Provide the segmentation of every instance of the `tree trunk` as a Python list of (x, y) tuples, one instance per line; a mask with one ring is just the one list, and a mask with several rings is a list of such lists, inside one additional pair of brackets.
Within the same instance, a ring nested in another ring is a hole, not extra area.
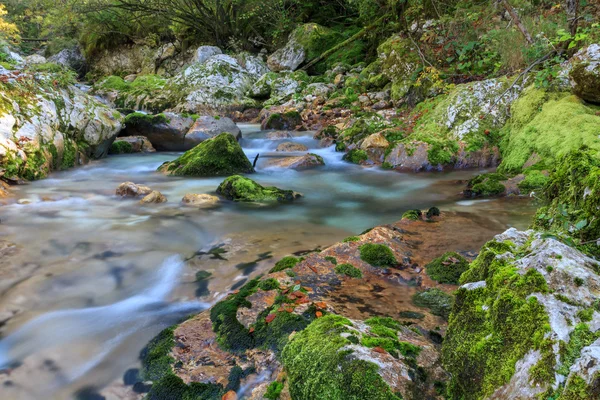
[(529, 44), (533, 44), (533, 40), (530, 34), (525, 26), (520, 19), (518, 15), (512, 6), (508, 2), (508, 0), (500, 0), (500, 1), (509, 14), (511, 18), (518, 28), (522, 33), (526, 40)]
[(580, 0), (566, 0), (566, 9), (569, 27), (571, 35), (575, 35), (577, 31), (579, 16), (578, 17), (579, 11)]

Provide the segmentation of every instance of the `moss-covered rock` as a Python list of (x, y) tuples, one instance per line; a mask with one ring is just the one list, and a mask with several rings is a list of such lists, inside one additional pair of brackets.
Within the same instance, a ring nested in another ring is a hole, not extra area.
[(158, 170), (169, 175), (188, 176), (224, 176), (242, 173), (250, 173), (254, 172), (253, 166), (248, 159), (236, 139), (231, 134), (223, 133), (213, 138), (203, 142), (174, 161), (163, 164)]
[(302, 118), (299, 112), (294, 110), (292, 111), (288, 111), (282, 114), (278, 113), (272, 113), (263, 121), (261, 126), (263, 130), (267, 130), (271, 129), (276, 130), (286, 130), (288, 131), (297, 129), (300, 126), (302, 126), (303, 122)]
[(274, 187), (265, 187), (250, 179), (237, 175), (225, 179), (217, 189), (217, 193), (227, 199), (238, 202), (259, 202), (268, 201), (289, 202), (298, 199), (301, 195), (291, 190), (284, 190)]
[(499, 173), (489, 173), (485, 174), (479, 175), (468, 182), (467, 188), (464, 192), (465, 197), (481, 197), (498, 196), (503, 194), (506, 192), (506, 188), (502, 182), (508, 180), (508, 177)]
[(447, 319), (450, 314), (454, 301), (454, 297), (437, 288), (431, 288), (413, 295), (413, 303), (417, 306), (430, 309), (432, 314), (440, 316)]
[(360, 164), (364, 163), (368, 160), (368, 156), (366, 151), (364, 150), (358, 149), (355, 149), (351, 150), (343, 156), (343, 160), (346, 161), (350, 162), (354, 164)]
[(129, 154), (134, 152), (133, 146), (131, 143), (124, 141), (115, 141), (111, 146), (110, 151), (109, 149), (109, 154)]
[(440, 283), (454, 284), (458, 284), (460, 277), (469, 267), (469, 262), (464, 257), (457, 253), (453, 252), (448, 252), (429, 263), (426, 267), (427, 274), (434, 280)]
[(350, 357), (349, 351), (343, 351), (344, 347), (353, 344), (344, 334), (353, 334), (349, 327), (353, 324), (348, 320), (339, 316), (331, 315), (314, 321), (308, 328), (296, 335), (285, 348), (282, 354), (282, 359), (288, 373), (288, 378), (291, 397), (298, 400), (321, 399), (374, 399), (397, 400), (401, 398), (396, 396), (378, 373), (379, 367), (374, 363)]
[(336, 265), (335, 270), (336, 273), (341, 275), (345, 275), (352, 278), (362, 278), (363, 275), (360, 269), (357, 268), (351, 264), (347, 263), (342, 264)]
[(588, 105), (575, 96), (568, 94), (547, 92), (530, 86), (513, 105), (511, 118), (502, 132), (503, 140), (501, 146), (503, 159), (499, 169), (503, 172), (518, 173), (522, 171), (530, 159), (534, 154), (548, 165), (552, 165), (560, 157), (585, 145), (597, 151), (600, 150), (597, 129), (600, 119), (595, 108)]

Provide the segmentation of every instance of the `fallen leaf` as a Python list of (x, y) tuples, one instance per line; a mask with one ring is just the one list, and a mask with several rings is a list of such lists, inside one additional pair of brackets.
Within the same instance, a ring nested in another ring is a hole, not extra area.
[(321, 311), (317, 311), (316, 314), (316, 318), (321, 318), (323, 315)]
[(265, 319), (265, 321), (267, 324), (271, 322), (276, 318), (276, 314), (269, 314)]

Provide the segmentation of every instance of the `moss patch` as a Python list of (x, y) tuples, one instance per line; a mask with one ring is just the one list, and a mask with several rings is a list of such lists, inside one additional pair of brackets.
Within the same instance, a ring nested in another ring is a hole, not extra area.
[(440, 316), (446, 319), (449, 317), (455, 299), (450, 295), (439, 289), (435, 288), (431, 288), (416, 294), (412, 298), (414, 304), (420, 307), (429, 308), (432, 314)]
[(359, 269), (348, 263), (344, 263), (346, 264), (341, 264), (336, 266), (334, 271), (338, 274), (343, 275), (354, 278), (362, 278), (363, 274), (362, 273)]
[(481, 174), (470, 180), (467, 186), (465, 193), (466, 196), (475, 197), (480, 197), (495, 196), (503, 194), (506, 190), (506, 187), (500, 182), (507, 180), (508, 176), (498, 173)]
[(109, 154), (119, 155), (120, 154), (129, 154), (134, 152), (134, 150), (132, 144), (128, 142), (124, 141), (115, 141), (111, 146), (110, 151), (109, 149)]
[(207, 140), (187, 152), (177, 159), (162, 165), (158, 170), (169, 175), (190, 176), (225, 176), (243, 173), (250, 173), (254, 172), (253, 166), (248, 159), (236, 139), (231, 135), (227, 133), (223, 133), (215, 137)]
[(389, 267), (394, 266), (398, 263), (393, 253), (390, 248), (386, 245), (380, 244), (372, 244), (368, 243), (370, 244), (365, 244), (359, 247), (361, 261), (362, 260), (366, 262), (373, 266), (382, 267)]
[(280, 260), (275, 264), (274, 268), (271, 269), (270, 272), (271, 273), (279, 272), (284, 270), (293, 268), (302, 260), (299, 258), (291, 256), (287, 256)]
[(460, 276), (469, 268), (469, 262), (459, 254), (454, 252), (447, 252), (442, 256), (434, 260), (426, 266), (427, 274), (434, 280), (440, 283), (454, 284), (458, 284)]

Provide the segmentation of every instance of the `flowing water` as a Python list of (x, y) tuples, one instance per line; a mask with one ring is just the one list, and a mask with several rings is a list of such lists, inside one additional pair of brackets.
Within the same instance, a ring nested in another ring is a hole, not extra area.
[[(310, 133), (298, 133), (293, 141), (302, 143), (324, 158), (327, 166), (313, 170), (295, 171), (268, 166), (270, 159), (284, 156), (274, 150), (284, 140), (268, 140), (256, 125), (243, 125), (242, 145), (250, 160), (261, 154), (253, 179), (264, 185), (273, 185), (303, 193), (305, 197), (294, 204), (224, 204), (215, 210), (201, 210), (180, 206), (180, 199), (187, 193), (214, 193), (222, 178), (186, 179), (162, 176), (154, 171), (163, 162), (174, 159), (178, 154), (160, 153), (113, 156), (73, 170), (54, 174), (48, 179), (16, 188), (19, 201), (0, 207), (0, 241), (16, 243), (12, 253), (0, 260), (0, 366), (0, 399), (39, 399), (98, 398), (97, 391), (114, 382), (109, 391), (101, 393), (108, 398), (130, 398), (121, 378), (128, 369), (137, 367), (139, 353), (149, 339), (184, 316), (205, 309), (229, 289), (239, 287), (249, 278), (267, 270), (282, 256), (326, 246), (376, 225), (397, 221), (407, 209), (437, 206), (443, 210), (469, 211), (501, 230), (510, 226), (525, 228), (535, 207), (527, 201), (503, 199), (467, 202), (458, 195), (463, 186), (456, 181), (467, 179), (481, 171), (422, 174), (406, 174), (348, 164), (331, 148), (321, 149)], [(119, 199), (114, 194), (115, 188), (123, 181), (132, 181), (160, 191), (170, 200), (164, 205), (141, 206), (136, 201)], [(211, 281), (199, 284), (194, 277), (200, 269), (212, 272)]]

